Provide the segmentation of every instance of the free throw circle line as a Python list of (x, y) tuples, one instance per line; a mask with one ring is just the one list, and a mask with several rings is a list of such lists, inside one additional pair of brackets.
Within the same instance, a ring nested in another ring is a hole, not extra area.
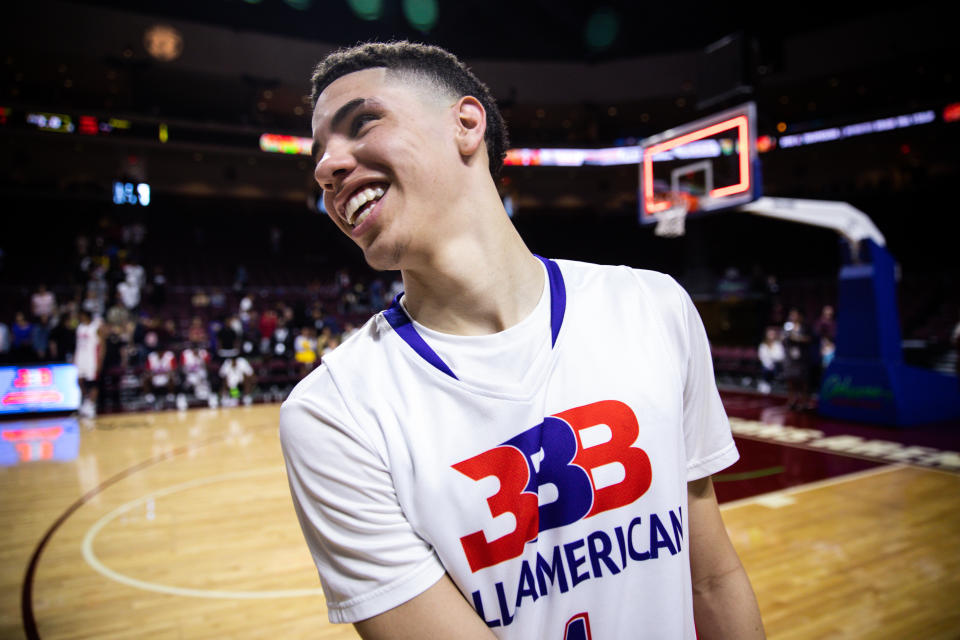
[(99, 560), (93, 550), (93, 542), (100, 530), (116, 518), (153, 499), (200, 486), (228, 480), (243, 478), (277, 472), (276, 468), (267, 468), (225, 473), (215, 476), (193, 480), (155, 491), (119, 506), (95, 522), (86, 533), (82, 545), (82, 553), (85, 560), (94, 570), (114, 581), (144, 590), (187, 597), (233, 599), (265, 599), (324, 595), (321, 588), (262, 591), (236, 591), (196, 589), (172, 586), (139, 580), (110, 569)]

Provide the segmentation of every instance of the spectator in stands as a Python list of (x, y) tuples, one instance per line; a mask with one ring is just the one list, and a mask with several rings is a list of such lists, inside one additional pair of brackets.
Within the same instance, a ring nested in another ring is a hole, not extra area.
[(224, 406), (235, 406), (242, 392), (244, 405), (252, 404), (252, 395), (256, 379), (253, 368), (245, 358), (241, 357), (225, 359), (219, 370), (219, 374), (221, 381), (221, 401)]
[(274, 356), (289, 360), (293, 358), (293, 346), (294, 334), (292, 330), (288, 325), (288, 320), (285, 315), (279, 318), (276, 328), (271, 339), (271, 351)]
[(335, 273), (334, 278), (335, 290), (338, 297), (350, 290), (351, 286), (351, 277), (347, 269), (340, 269)]
[(294, 359), (299, 365), (299, 375), (304, 376), (314, 368), (318, 359), (316, 331), (312, 326), (304, 326), (294, 340)]
[(102, 364), (98, 381), (98, 389), (101, 407), (105, 407), (108, 400), (112, 409), (119, 409), (121, 405), (120, 398), (121, 381), (127, 368), (131, 366), (131, 354), (134, 349), (132, 345), (132, 328), (118, 324), (107, 324), (102, 343)]
[(260, 345), (260, 354), (264, 354), (270, 353), (273, 336), (278, 324), (278, 314), (271, 308), (269, 308), (262, 313), (259, 322), (259, 330), (261, 338)]
[(138, 365), (145, 363), (147, 355), (150, 351), (156, 349), (159, 339), (159, 335), (156, 329), (156, 320), (145, 313), (141, 313), (134, 322), (134, 325), (130, 333), (131, 337), (131, 360), (133, 364)]
[(375, 278), (371, 283), (369, 289), (369, 310), (375, 313), (385, 308), (389, 302), (384, 300), (385, 290), (383, 281), (379, 278)]
[(259, 353), (260, 334), (259, 329), (259, 313), (255, 310), (251, 309), (248, 315), (247, 321), (242, 321), (241, 353), (247, 358), (258, 357)]
[(788, 317), (783, 330), (783, 339), (785, 355), (784, 368), (784, 376), (788, 386), (788, 402), (790, 409), (805, 410), (809, 408), (810, 347), (812, 340), (809, 332), (803, 322), (803, 316), (799, 309), (791, 308), (788, 313)]
[(182, 381), (181, 392), (177, 398), (177, 410), (187, 409), (188, 403), (185, 393), (189, 392), (199, 400), (207, 400), (212, 406), (216, 406), (216, 395), (210, 393), (210, 388), (207, 368), (211, 361), (209, 352), (203, 346), (202, 342), (192, 342), (181, 354), (181, 363)]
[(772, 390), (772, 386), (777, 380), (782, 372), (785, 355), (783, 344), (780, 339), (779, 331), (773, 327), (766, 329), (764, 341), (758, 347), (758, 357), (762, 366), (762, 378), (758, 385), (758, 389), (761, 393), (768, 394)]
[(187, 331), (187, 340), (194, 345), (206, 346), (208, 341), (202, 318), (198, 316), (191, 317), (191, 321)]
[(328, 346), (332, 341), (334, 336), (333, 329), (328, 323), (322, 327), (317, 340), (317, 351), (321, 356), (326, 350)]
[(173, 345), (177, 345), (183, 341), (183, 340), (175, 320), (171, 318), (168, 318), (162, 322), (161, 337), (165, 344), (169, 346)]
[(324, 348), (321, 354), (321, 359), (329, 355), (334, 349), (340, 345), (341, 340), (339, 335), (333, 335), (329, 341)]
[(40, 314), (34, 324), (31, 336), (34, 353), (37, 361), (42, 362), (48, 359), (49, 338), (53, 323), (50, 317), (46, 314)]
[(369, 301), (369, 296), (364, 285), (361, 281), (354, 284), (352, 291), (348, 293), (345, 301), (345, 305), (347, 313), (355, 314), (366, 313), (369, 309), (368, 305)]
[(107, 323), (112, 324), (119, 324), (124, 325), (131, 320), (131, 314), (123, 304), (118, 301), (108, 308), (104, 318)]
[(245, 327), (250, 320), (250, 314), (254, 309), (254, 294), (248, 292), (244, 294), (239, 303), (239, 307), (238, 316)]
[(155, 265), (153, 271), (150, 287), (150, 303), (157, 309), (163, 308), (166, 304), (167, 296), (167, 282), (162, 265)]
[(56, 300), (54, 294), (48, 290), (45, 284), (41, 283), (31, 297), (31, 311), (34, 319), (38, 320), (44, 316), (48, 318), (52, 317), (56, 310)]
[(98, 264), (93, 267), (90, 278), (87, 283), (87, 292), (92, 291), (99, 302), (101, 307), (105, 308), (110, 294), (109, 287), (106, 278), (106, 269), (102, 264)]
[(219, 329), (216, 334), (217, 344), (217, 356), (221, 359), (228, 359), (237, 357), (240, 353), (240, 341), (242, 334), (242, 325), (236, 316), (231, 315), (226, 318)]
[(50, 359), (62, 362), (72, 362), (73, 360), (76, 342), (76, 329), (79, 319), (75, 311), (61, 313), (58, 321), (51, 330), (49, 347), (50, 351), (49, 355)]
[(131, 257), (126, 257), (121, 262), (121, 270), (123, 274), (123, 279), (128, 282), (134, 285), (141, 291), (145, 288), (146, 282), (146, 276), (144, 268), (135, 260)]
[(14, 362), (19, 362), (26, 363), (34, 361), (33, 339), (32, 335), (34, 328), (33, 324), (27, 320), (26, 315), (22, 312), (15, 312), (14, 322), (11, 328), (10, 355), (10, 359)]
[(87, 289), (86, 296), (81, 305), (82, 308), (90, 313), (94, 317), (103, 317), (105, 310), (103, 297), (102, 299), (95, 290)]
[(389, 304), (393, 300), (401, 293), (403, 292), (403, 284), (401, 279), (395, 278), (392, 282), (387, 292), (386, 297), (386, 302)]
[(210, 302), (210, 306), (215, 309), (223, 309), (226, 304), (226, 297), (223, 291), (218, 288), (214, 288), (209, 298)]
[(191, 305), (196, 309), (207, 309), (210, 305), (210, 299), (204, 290), (201, 289), (195, 292), (191, 298)]
[(814, 334), (819, 338), (827, 337), (831, 340), (835, 340), (836, 334), (836, 323), (833, 305), (824, 305), (821, 311), (821, 313), (814, 326)]
[(322, 303), (318, 301), (314, 301), (311, 305), (308, 315), (307, 324), (310, 326), (319, 334), (325, 324), (325, 320)]
[(820, 343), (821, 372), (826, 370), (833, 360), (835, 353), (835, 345), (832, 339), (827, 336), (822, 336)]
[(146, 369), (144, 373), (143, 386), (145, 392), (145, 399), (148, 404), (152, 404), (158, 400), (155, 393), (166, 392), (165, 400), (173, 403), (178, 382), (176, 376), (177, 360), (173, 351), (166, 346), (170, 343), (166, 343), (160, 349), (150, 352), (147, 357)]
[(122, 305), (129, 313), (133, 313), (138, 309), (141, 299), (141, 290), (139, 285), (132, 279), (125, 279), (117, 284), (116, 289), (117, 296)]
[(121, 232), (124, 244), (133, 247), (138, 247), (143, 244), (147, 234), (147, 230), (144, 224), (139, 221), (123, 225)]

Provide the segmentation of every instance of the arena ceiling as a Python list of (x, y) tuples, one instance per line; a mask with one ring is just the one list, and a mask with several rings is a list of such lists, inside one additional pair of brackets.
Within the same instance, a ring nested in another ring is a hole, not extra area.
[[(468, 59), (597, 61), (645, 56), (702, 48), (733, 32), (745, 32), (761, 40), (775, 41), (820, 28), (848, 23), (897, 9), (882, 3), (840, 3), (817, 0), (789, 5), (743, 3), (610, 0), (602, 3), (566, 0), (140, 0), (133, 8), (126, 0), (72, 0), (76, 3), (198, 22), (334, 44), (347, 45), (371, 39), (404, 39), (424, 41), (445, 47)], [(903, 33), (904, 39), (923, 35)], [(415, 8), (422, 8), (418, 24)], [(925, 3), (911, 3), (912, 10)]]

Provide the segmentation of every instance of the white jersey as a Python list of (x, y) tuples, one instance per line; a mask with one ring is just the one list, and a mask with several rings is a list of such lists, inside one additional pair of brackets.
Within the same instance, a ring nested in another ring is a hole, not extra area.
[(149, 352), (147, 359), (147, 368), (151, 375), (151, 380), (154, 385), (161, 386), (170, 383), (171, 376), (176, 366), (176, 355), (170, 350), (161, 352)]
[(210, 360), (210, 356), (206, 349), (201, 348), (197, 349), (189, 348), (183, 351), (181, 355), (181, 364), (185, 373), (189, 375), (199, 375), (205, 378), (207, 371), (207, 364)]
[(688, 548), (687, 484), (731, 465), (738, 456), (714, 380), (707, 336), (689, 297), (669, 276), (647, 271), (562, 261), (545, 263), (550, 273), (548, 349), (532, 349), (529, 362), (516, 362), (499, 352), (505, 380), (473, 381), (436, 353), (396, 304), (376, 316), (296, 387), (281, 409), (280, 432), (295, 507), (325, 591), (331, 622), (354, 622), (382, 613), (424, 592), (446, 572), (498, 638), (652, 638), (695, 640)]
[(147, 367), (150, 372), (154, 374), (168, 374), (174, 371), (176, 364), (176, 355), (170, 350), (161, 352), (149, 352), (147, 359)]
[(86, 324), (78, 324), (76, 331), (76, 344), (74, 358), (74, 363), (78, 369), (78, 375), (80, 379), (92, 381), (97, 379), (97, 371), (99, 363), (99, 357), (100, 341), (99, 332), (102, 322), (100, 318), (96, 317)]
[(225, 359), (219, 370), (219, 375), (226, 381), (229, 388), (235, 388), (243, 381), (245, 377), (254, 375), (254, 371), (252, 367), (246, 359), (241, 357)]

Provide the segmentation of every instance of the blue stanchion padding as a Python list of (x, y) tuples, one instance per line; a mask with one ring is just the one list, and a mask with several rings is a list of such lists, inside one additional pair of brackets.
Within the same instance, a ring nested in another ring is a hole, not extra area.
[(949, 420), (960, 417), (960, 390), (956, 376), (904, 365), (893, 259), (887, 250), (868, 239), (861, 241), (861, 255), (848, 257), (848, 263), (840, 271), (836, 357), (824, 373), (818, 403), (819, 413), (835, 418), (900, 426)]

